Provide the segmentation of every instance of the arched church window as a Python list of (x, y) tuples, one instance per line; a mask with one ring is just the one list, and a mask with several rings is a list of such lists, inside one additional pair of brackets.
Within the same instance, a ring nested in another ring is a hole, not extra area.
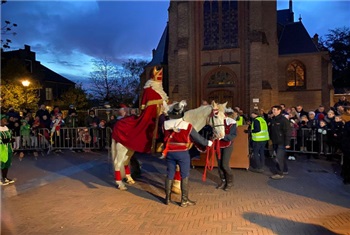
[(301, 62), (297, 61), (294, 61), (288, 65), (287, 70), (287, 86), (289, 89), (298, 88), (305, 88), (305, 67)]
[(218, 71), (217, 71), (210, 76), (208, 82), (208, 87), (221, 87), (234, 86), (235, 82), (234, 76), (230, 73), (225, 71), (220, 70)]
[(238, 5), (237, 0), (228, 1), (206, 0), (203, 5), (203, 20), (204, 18), (203, 27), (204, 25), (203, 48), (205, 50), (209, 50), (230, 48), (234, 48), (238, 47)]

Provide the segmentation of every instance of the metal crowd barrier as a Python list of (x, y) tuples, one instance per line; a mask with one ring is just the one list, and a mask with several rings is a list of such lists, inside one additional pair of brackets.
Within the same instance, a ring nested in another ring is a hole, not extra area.
[[(104, 128), (95, 128), (79, 127), (73, 128), (63, 127), (58, 130), (52, 130), (44, 128), (38, 129), (37, 130), (34, 135), (25, 137), (21, 136), (14, 137), (13, 148), (15, 152), (29, 151), (45, 153), (44, 152), (50, 153), (52, 151), (70, 150), (75, 151), (80, 150), (84, 151), (99, 150), (110, 150), (112, 129), (108, 127)], [(298, 130), (298, 135), (291, 138), (291, 148), (286, 151), (289, 152), (307, 154), (330, 155), (339, 153), (340, 149), (335, 143), (334, 138), (332, 138), (327, 134), (327, 139), (324, 138), (325, 135), (318, 133), (316, 129), (303, 128)]]
[(329, 155), (337, 154), (335, 153), (340, 153), (340, 145), (338, 146), (335, 138), (329, 135), (329, 133), (325, 134), (319, 133), (317, 129), (306, 128), (302, 128), (297, 131), (297, 136), (293, 136), (291, 139), (291, 148), (286, 151), (288, 152), (308, 154)]
[(80, 150), (85, 151), (98, 150), (109, 149), (111, 141), (111, 128), (108, 127), (104, 128), (91, 128), (81, 127), (71, 128), (63, 127), (58, 130), (53, 129), (51, 130), (44, 128), (37, 129), (36, 131), (29, 136), (14, 136), (13, 148), (14, 152), (21, 152), (26, 151), (39, 152), (43, 153), (44, 152), (50, 153), (51, 151), (72, 150)]

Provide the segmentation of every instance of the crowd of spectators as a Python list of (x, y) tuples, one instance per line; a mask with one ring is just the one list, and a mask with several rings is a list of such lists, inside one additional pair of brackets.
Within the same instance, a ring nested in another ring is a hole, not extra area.
[[(302, 105), (298, 105), (293, 107), (287, 107), (283, 104), (279, 104), (282, 108), (282, 114), (288, 119), (289, 119), (292, 130), (291, 139), (291, 152), (296, 151), (300, 151), (316, 153), (323, 153), (327, 155), (327, 159), (330, 160), (333, 154), (341, 152), (341, 145), (343, 128), (345, 123), (350, 121), (350, 102), (346, 100), (345, 96), (343, 95), (335, 105), (326, 109), (326, 106), (321, 105), (313, 110), (305, 111)], [(272, 117), (271, 111), (260, 110), (261, 116), (269, 123)], [(295, 160), (293, 153), (292, 153), (288, 160)], [(319, 154), (314, 157), (319, 157)]]
[[(116, 114), (112, 114), (108, 120), (101, 118), (101, 119), (96, 115), (95, 110), (90, 110), (84, 114), (78, 117), (78, 113), (74, 105), (70, 105), (68, 111), (65, 112), (65, 117), (59, 106), (55, 106), (50, 112), (44, 104), (39, 106), (37, 111), (33, 112), (30, 110), (23, 110), (23, 112), (19, 112), (10, 107), (5, 116), (8, 116), (8, 127), (12, 132), (14, 140), (13, 146), (14, 150), (23, 149), (34, 148), (38, 147), (40, 141), (44, 141), (44, 147), (48, 147), (53, 136), (60, 132), (62, 127), (71, 128), (86, 127), (90, 129), (90, 135), (93, 136), (97, 133), (93, 129), (103, 130), (107, 127), (113, 128), (113, 126), (117, 120), (127, 115), (128, 111), (129, 111), (127, 107), (120, 108)], [(130, 113), (135, 113), (135, 110), (130, 110)]]
[[(290, 120), (292, 128), (292, 147), (294, 151), (331, 152), (336, 152), (340, 150), (340, 146), (342, 135), (342, 129), (345, 122), (350, 121), (350, 103), (343, 95), (334, 106), (327, 109), (322, 104), (314, 110), (305, 111), (302, 105), (298, 105), (294, 107), (287, 107), (283, 104), (281, 104), (283, 115)], [(9, 118), (8, 128), (12, 131), (15, 140), (13, 145), (15, 150), (21, 148), (32, 147), (38, 145), (38, 129), (46, 129), (48, 133), (44, 133), (47, 140), (62, 127), (74, 128), (84, 126), (93, 129), (103, 129), (107, 127), (113, 128), (114, 124), (120, 119), (128, 115), (136, 115), (136, 109), (129, 110), (125, 107), (120, 108), (117, 113), (109, 116), (107, 120), (98, 118), (94, 110), (90, 110), (83, 116), (77, 116), (77, 112), (74, 106), (70, 105), (65, 117), (59, 106), (55, 106), (51, 111), (47, 110), (45, 105), (41, 104), (35, 113), (27, 111), (20, 114), (11, 107), (6, 114)], [(250, 119), (248, 115), (245, 115), (239, 107), (234, 107), (235, 119), (241, 124), (250, 124)], [(260, 110), (262, 116), (268, 123), (272, 116), (271, 111)]]

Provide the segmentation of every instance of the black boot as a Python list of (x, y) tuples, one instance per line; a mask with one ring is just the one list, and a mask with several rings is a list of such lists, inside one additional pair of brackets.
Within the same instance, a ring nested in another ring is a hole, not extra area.
[(165, 193), (166, 197), (165, 200), (165, 204), (168, 205), (171, 200), (171, 190), (173, 182), (173, 181), (174, 180), (170, 179), (167, 178), (165, 182)]
[(181, 179), (181, 195), (182, 193), (181, 201), (181, 205), (179, 206), (183, 207), (192, 206), (196, 204), (196, 202), (195, 201), (191, 201), (188, 197), (189, 189), (188, 181), (188, 177)]
[(227, 183), (224, 189), (225, 191), (229, 191), (233, 186), (233, 175), (231, 174), (232, 175), (227, 175), (226, 179), (227, 177)]
[(225, 179), (221, 179), (221, 181), (216, 188), (217, 189), (224, 189), (226, 186), (226, 180)]

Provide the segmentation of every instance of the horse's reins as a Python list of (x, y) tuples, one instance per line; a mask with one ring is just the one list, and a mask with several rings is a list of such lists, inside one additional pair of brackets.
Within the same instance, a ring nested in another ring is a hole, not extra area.
[[(215, 163), (215, 153), (218, 157), (219, 160), (221, 158), (220, 143), (219, 139), (212, 139), (213, 143), (213, 144), (211, 147), (207, 146), (206, 149), (206, 161), (202, 178), (202, 181), (206, 181), (206, 176), (207, 170), (213, 170)], [(214, 119), (218, 112), (218, 109), (213, 109), (210, 115), (207, 120), (207, 124), (209, 124), (212, 128), (213, 126), (213, 133), (217, 135), (217, 131), (215, 130), (215, 126), (216, 127), (224, 126), (224, 124), (214, 125)], [(213, 123), (211, 124), (210, 125), (210, 120)]]

